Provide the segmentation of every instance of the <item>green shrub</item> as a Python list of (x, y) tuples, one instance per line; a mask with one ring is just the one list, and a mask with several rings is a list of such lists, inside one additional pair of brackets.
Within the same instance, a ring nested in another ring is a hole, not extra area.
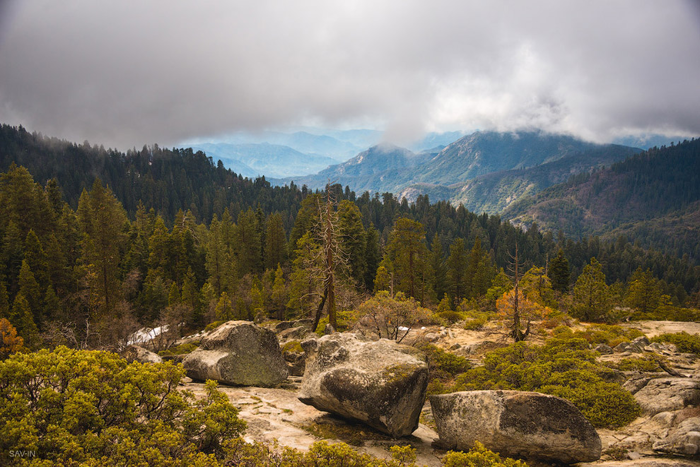
[(429, 375), (428, 394), (438, 394), (450, 392), (451, 386), (451, 381), (455, 376), (464, 372), (471, 368), (470, 362), (465, 358), (444, 350), (432, 344), (427, 344), (419, 348), (426, 354), (428, 359), (429, 371)]
[(479, 330), (483, 328), (487, 321), (487, 317), (485, 316), (466, 320), (464, 327), (465, 330)]
[(210, 323), (205, 327), (205, 331), (211, 331), (215, 329), (225, 323), (227, 321), (220, 320), (222, 321), (215, 321)]
[[(631, 395), (617, 384), (609, 382), (616, 375), (612, 369), (596, 363), (596, 352), (589, 349), (590, 343), (584, 338), (552, 338), (542, 346), (529, 345), (522, 341), (486, 354), (484, 361), (484, 366), (466, 371), (455, 379), (454, 390), (471, 390), (504, 389), (535, 391), (556, 395), (570, 400), (596, 427), (618, 427), (630, 422), (639, 415), (639, 406)], [(568, 334), (559, 331), (558, 335)]]
[(593, 345), (604, 344), (614, 347), (623, 342), (628, 342), (638, 337), (643, 336), (643, 333), (636, 329), (614, 325), (600, 324), (587, 326), (585, 330), (579, 330), (575, 331), (565, 326), (556, 327), (553, 332), (556, 337), (569, 339), (574, 338), (584, 339)]
[(464, 315), (459, 312), (451, 310), (447, 310), (439, 313), (435, 313), (435, 317), (439, 320), (443, 321), (448, 324), (453, 324), (460, 321), (464, 319)]
[(288, 352), (303, 353), (304, 351), (299, 340), (292, 340), (285, 343), (281, 350), (284, 353)]
[(418, 348), (426, 354), (431, 372), (440, 372), (449, 374), (450, 376), (454, 376), (471, 368), (469, 361), (465, 358), (444, 350), (432, 344), (427, 344)]
[(0, 364), (0, 460), (0, 464), (9, 465), (9, 453), (16, 451), (34, 451), (38, 457), (32, 460), (54, 465), (101, 465), (108, 460), (110, 465), (190, 466), (223, 455), (222, 441), (239, 436), (245, 428), (245, 423), (237, 418), (238, 411), (216, 387), (216, 383), (209, 381), (205, 387), (205, 397), (197, 400), (192, 393), (178, 390), (178, 385), (184, 374), (183, 366), (170, 363), (156, 364), (129, 363), (112, 352), (80, 351), (59, 347), (53, 351), (44, 350), (28, 354), (16, 354)]
[(195, 342), (184, 344), (164, 350), (158, 352), (158, 355), (163, 356), (170, 356), (187, 354), (192, 352), (199, 347), (200, 341), (195, 341)]
[(446, 454), (442, 461), (444, 467), (528, 467), (525, 462), (508, 458), (503, 459), (497, 454), (485, 448), (481, 443), (477, 441), (474, 447), (468, 453), (451, 451)]
[[(224, 461), (224, 465), (230, 465), (250, 467), (265, 467), (271, 465), (279, 467), (344, 467), (348, 466), (357, 467), (416, 467), (416, 450), (410, 446), (394, 446), (390, 447), (391, 459), (387, 460), (377, 458), (368, 454), (357, 452), (345, 443), (330, 444), (326, 441), (320, 441), (313, 444), (306, 453), (291, 448), (277, 449), (272, 449), (268, 446), (259, 442), (247, 443), (238, 437), (225, 443), (227, 455)], [(467, 453), (450, 451), (443, 457), (442, 464), (446, 467), (528, 467), (525, 462), (507, 458), (503, 459), (497, 454), (485, 448), (481, 443), (477, 442), (474, 448)]]
[(679, 351), (686, 353), (692, 353), (700, 355), (700, 336), (690, 334), (684, 331), (683, 332), (670, 334), (668, 333), (657, 336), (651, 339), (651, 342), (665, 342), (675, 344)]
[(539, 391), (567, 399), (579, 408), (584, 416), (596, 427), (618, 428), (627, 425), (641, 414), (641, 409), (631, 393), (622, 390), (618, 384), (599, 381), (580, 381), (579, 383), (571, 386), (554, 385), (541, 387)]
[(616, 363), (608, 363), (609, 367), (622, 371), (656, 372), (661, 370), (659, 364), (652, 357), (633, 357), (622, 359)]

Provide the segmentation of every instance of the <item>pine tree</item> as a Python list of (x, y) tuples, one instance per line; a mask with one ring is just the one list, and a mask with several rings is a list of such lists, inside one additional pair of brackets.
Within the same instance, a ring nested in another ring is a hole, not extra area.
[(119, 299), (120, 287), (119, 274), (120, 270), (119, 264), (127, 237), (124, 229), (128, 222), (124, 209), (109, 188), (103, 186), (100, 180), (96, 179), (89, 194), (81, 197), (78, 210), (78, 216), (80, 223), (84, 230), (83, 253), (82, 261), (86, 268), (93, 274), (94, 282), (90, 287), (97, 293), (104, 311), (111, 310)]
[(288, 295), (283, 271), (281, 266), (279, 263), (275, 272), (274, 281), (272, 287), (272, 291), (271, 295), (273, 308), (276, 313), (277, 320), (285, 320), (285, 310), (288, 299)]
[(642, 314), (650, 313), (656, 310), (660, 304), (661, 292), (659, 285), (659, 281), (655, 278), (650, 270), (642, 271), (640, 266), (631, 277), (627, 297), (627, 304)]
[(43, 312), (43, 318), (48, 321), (56, 318), (62, 316), (62, 313), (60, 301), (54, 290), (53, 286), (49, 285), (46, 290), (43, 301), (44, 305)]
[(3, 247), (1, 252), (2, 260), (5, 266), (5, 276), (8, 280), (8, 290), (10, 294), (15, 294), (19, 287), (17, 279), (19, 274), (24, 257), (23, 241), (20, 230), (15, 222), (10, 221), (5, 231), (3, 241)]
[(23, 260), (18, 280), (19, 288), (19, 292), (28, 303), (34, 322), (40, 325), (43, 321), (42, 316), (42, 296), (40, 287), (36, 280), (27, 260)]
[(260, 274), (262, 271), (261, 240), (257, 225), (257, 218), (255, 212), (251, 208), (246, 211), (242, 211), (238, 217), (238, 223), (235, 230), (238, 273), (240, 277), (246, 274)]
[(289, 245), (289, 251), (294, 254), (299, 247), (297, 243), (305, 234), (311, 231), (314, 225), (318, 222), (319, 214), (319, 207), (321, 202), (321, 198), (319, 194), (312, 194), (303, 199), (301, 207), (298, 212), (290, 234)]
[(29, 302), (27, 300), (21, 293), (18, 293), (14, 301), (9, 318), (10, 323), (17, 329), (17, 333), (22, 337), (27, 346), (34, 347), (38, 342), (38, 330), (35, 322), (33, 318)]
[(467, 298), (475, 298), (485, 295), (490, 286), (493, 275), (490, 258), (486, 252), (482, 250), (480, 238), (477, 236), (474, 244), (469, 254), (468, 264), (465, 271), (466, 295)]
[(520, 282), (520, 285), (524, 296), (529, 300), (541, 306), (550, 306), (554, 301), (554, 296), (549, 277), (546, 276), (545, 271), (543, 267), (532, 267), (523, 277)]
[(364, 280), (366, 265), (366, 260), (365, 256), (366, 246), (365, 230), (362, 223), (362, 216), (355, 203), (348, 200), (342, 200), (338, 206), (338, 224), (341, 248), (346, 256), (347, 263), (350, 275), (357, 287), (362, 287)]
[(287, 257), (287, 246), (286, 235), (282, 218), (279, 213), (274, 213), (268, 217), (266, 225), (265, 246), (265, 269), (273, 269), (279, 264), (285, 264)]
[(0, 280), (0, 318), (7, 317), (10, 311), (10, 307), (9, 298), (6, 286), (4, 281)]
[(391, 276), (385, 265), (383, 260), (377, 269), (377, 274), (374, 280), (374, 292), (375, 294), (379, 292), (384, 291), (390, 292), (393, 288), (391, 284)]
[(225, 291), (231, 293), (235, 288), (236, 273), (235, 260), (226, 238), (228, 229), (225, 226), (225, 221), (219, 222), (215, 215), (210, 226), (209, 236), (206, 251), (206, 266), (209, 277), (209, 282), (213, 288), (216, 295), (219, 296)]
[(585, 267), (582, 273), (578, 278), (575, 284), (573, 292), (573, 301), (571, 313), (574, 317), (578, 318), (584, 321), (597, 321), (602, 319), (610, 312), (612, 307), (610, 294), (601, 265), (594, 256), (591, 260), (590, 264)]
[(217, 320), (222, 321), (229, 321), (235, 319), (234, 310), (227, 292), (223, 291), (217, 303), (215, 311), (216, 316)]
[(443, 246), (438, 234), (436, 233), (433, 237), (431, 244), (429, 259), (433, 273), (432, 287), (436, 297), (444, 297), (447, 292), (448, 283), (447, 282), (447, 267), (445, 262)]
[(172, 307), (179, 303), (181, 301), (179, 288), (175, 282), (174, 281), (171, 285), (168, 297), (168, 306)]
[(464, 297), (465, 299), (467, 292), (467, 276), (468, 256), (464, 246), (464, 239), (458, 238), (450, 246), (450, 254), (446, 263), (448, 288), (454, 305), (459, 304)]
[(374, 290), (374, 281), (381, 258), (379, 239), (379, 233), (372, 223), (370, 225), (365, 234), (365, 251), (364, 255), (365, 261), (365, 267), (364, 282), (365, 290), (370, 291)]
[(421, 223), (405, 218), (399, 218), (395, 224), (387, 246), (387, 255), (393, 267), (394, 293), (401, 291), (409, 297), (413, 297), (423, 303), (426, 295), (426, 289), (428, 285), (425, 281), (429, 267), (428, 260), (428, 252), (425, 242), (425, 230)]
[(560, 293), (565, 293), (569, 290), (570, 280), (570, 273), (568, 261), (564, 255), (563, 249), (560, 249), (556, 257), (551, 261), (549, 269), (549, 275), (551, 279), (552, 289)]
[(321, 284), (322, 280), (321, 269), (319, 262), (321, 257), (320, 252), (320, 246), (314, 240), (310, 232), (306, 232), (296, 243), (298, 248), (295, 252), (290, 279), (290, 285), (289, 300), (287, 304), (288, 308), (293, 311), (296, 317), (313, 317), (312, 312), (317, 299), (321, 297)]

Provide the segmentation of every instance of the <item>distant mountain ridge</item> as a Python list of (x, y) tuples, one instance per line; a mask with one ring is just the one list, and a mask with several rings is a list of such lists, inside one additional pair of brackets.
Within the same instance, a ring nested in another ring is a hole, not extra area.
[(302, 153), (287, 146), (267, 143), (248, 143), (240, 144), (218, 143), (191, 144), (192, 149), (202, 151), (212, 158), (221, 160), (225, 166), (244, 176), (253, 178), (263, 175), (270, 177), (280, 178), (317, 172), (337, 162), (337, 161), (329, 157)]
[(499, 213), (518, 200), (536, 193), (550, 186), (565, 182), (573, 175), (610, 165), (640, 152), (640, 149), (614, 145), (609, 145), (584, 153), (569, 155), (555, 161), (524, 169), (517, 169), (486, 174), (467, 181), (446, 186), (431, 184), (423, 184), (411, 185), (400, 192), (398, 197), (405, 197), (411, 202), (415, 201), (418, 195), (428, 195), (432, 201), (446, 200), (456, 204), (460, 203), (473, 212)]
[(653, 148), (592, 174), (582, 174), (563, 184), (555, 185), (535, 195), (515, 203), (503, 212), (502, 216), (515, 224), (529, 226), (536, 222), (541, 229), (561, 230), (567, 235), (575, 238), (588, 235), (598, 235), (604, 237), (616, 237), (624, 234), (639, 241), (642, 245), (655, 247), (661, 245), (669, 252), (691, 254), (695, 259), (700, 258), (700, 140), (694, 140), (667, 147)]
[(566, 180), (571, 175), (613, 163), (640, 151), (622, 146), (593, 144), (569, 136), (548, 134), (541, 132), (519, 132), (513, 133), (477, 132), (460, 138), (437, 152), (414, 153), (407, 149), (391, 145), (379, 145), (361, 153), (345, 163), (330, 167), (315, 175), (293, 178), (294, 183), (320, 189), (329, 181), (349, 186), (353, 191), (392, 192), (413, 201), (420, 195), (426, 194), (433, 200), (448, 200), (456, 204), (461, 202), (476, 212), (496, 213), (522, 197)]

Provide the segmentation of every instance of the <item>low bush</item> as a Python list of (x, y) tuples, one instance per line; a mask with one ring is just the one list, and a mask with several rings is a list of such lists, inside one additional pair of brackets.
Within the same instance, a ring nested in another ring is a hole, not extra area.
[(475, 318), (466, 320), (464, 326), (464, 330), (478, 330), (482, 329), (485, 325), (487, 321), (487, 317), (485, 316)]
[(587, 326), (585, 330), (579, 330), (575, 331), (565, 326), (559, 326), (553, 330), (555, 337), (569, 339), (584, 339), (593, 345), (604, 344), (614, 347), (623, 342), (628, 342), (638, 337), (643, 336), (643, 333), (636, 329), (614, 325), (600, 324)]
[(459, 312), (451, 310), (448, 310), (437, 313), (435, 313), (433, 319), (440, 322), (444, 322), (446, 324), (453, 324), (458, 322), (464, 319), (464, 315)]
[(471, 368), (470, 362), (465, 358), (444, 350), (432, 344), (427, 344), (419, 348), (427, 355), (429, 367), (429, 377), (428, 394), (438, 394), (450, 392), (452, 381), (456, 375), (463, 373)]
[(684, 331), (683, 332), (670, 334), (671, 333), (662, 334), (651, 339), (651, 342), (665, 342), (675, 344), (679, 351), (686, 353), (692, 353), (700, 355), (700, 336), (688, 333)]
[(299, 340), (290, 340), (284, 344), (281, 350), (284, 353), (288, 352), (299, 353), (303, 353), (304, 351)]
[(451, 451), (445, 455), (442, 461), (445, 467), (528, 467), (525, 462), (508, 458), (503, 459), (497, 454), (485, 448), (481, 443), (477, 441), (474, 447), (468, 453)]
[(44, 350), (28, 354), (16, 354), (0, 364), (0, 420), (5, 421), (0, 426), (0, 465), (10, 465), (9, 452), (32, 451), (38, 456), (31, 462), (43, 462), (47, 465), (121, 465), (182, 466), (197, 465), (223, 455), (222, 442), (243, 433), (246, 424), (237, 418), (238, 411), (210, 380), (206, 385), (204, 398), (196, 399), (192, 393), (178, 390), (178, 384), (185, 374), (182, 366), (170, 363), (154, 364), (128, 363), (116, 354), (93, 351), (80, 351), (59, 347), (53, 351)]
[(568, 399), (597, 427), (618, 427), (628, 424), (639, 415), (640, 409), (633, 396), (612, 381), (616, 378), (614, 370), (596, 363), (596, 353), (589, 349), (590, 344), (587, 340), (579, 338), (552, 338), (542, 346), (529, 345), (523, 342), (516, 343), (489, 353), (484, 357), (484, 366), (469, 370), (456, 378), (453, 391), (466, 390), (505, 389), (536, 391), (555, 395)]
[(205, 331), (209, 332), (217, 328), (226, 322), (225, 320), (221, 320), (219, 321), (215, 321), (210, 323), (205, 327)]
[[(391, 459), (380, 459), (371, 455), (357, 452), (345, 443), (330, 444), (326, 441), (320, 441), (313, 444), (306, 453), (291, 448), (275, 449), (261, 443), (246, 443), (239, 438), (229, 441), (226, 445), (228, 455), (224, 461), (225, 465), (231, 465), (249, 467), (263, 467), (273, 465), (279, 467), (343, 467), (347, 466), (360, 467), (417, 467), (415, 449), (410, 446), (391, 446), (390, 451)], [(442, 465), (446, 467), (527, 467), (527, 463), (508, 458), (503, 459), (497, 454), (485, 448), (482, 444), (477, 442), (474, 448), (467, 453), (450, 451), (446, 454), (442, 461)]]
[(653, 372), (663, 371), (654, 358), (648, 357), (633, 357), (622, 359), (616, 363), (611, 362), (606, 364), (608, 367), (623, 371)]
[(158, 355), (162, 356), (171, 356), (187, 354), (192, 352), (198, 348), (200, 343), (198, 340), (194, 342), (180, 345), (181, 346), (172, 347), (168, 349), (158, 352)]

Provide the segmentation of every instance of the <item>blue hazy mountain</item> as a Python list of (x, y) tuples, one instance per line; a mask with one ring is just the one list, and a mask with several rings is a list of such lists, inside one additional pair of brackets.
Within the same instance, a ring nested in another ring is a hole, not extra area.
[(302, 153), (287, 146), (266, 143), (257, 143), (234, 144), (226, 143), (206, 143), (190, 145), (193, 149), (202, 151), (215, 160), (221, 160), (225, 166), (242, 175), (249, 177), (263, 175), (267, 177), (278, 178), (303, 175), (317, 172), (335, 163), (334, 159), (324, 156)]

